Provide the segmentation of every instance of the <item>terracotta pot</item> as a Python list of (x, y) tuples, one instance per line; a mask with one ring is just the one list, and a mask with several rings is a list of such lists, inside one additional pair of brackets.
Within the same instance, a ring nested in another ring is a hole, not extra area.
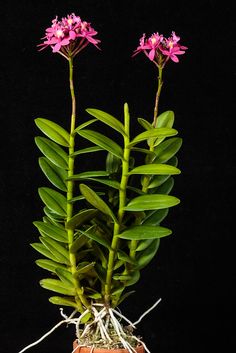
[[(96, 348), (91, 352), (96, 353), (129, 353), (128, 350), (124, 349), (108, 349)], [(77, 341), (76, 339), (73, 344), (73, 349), (76, 349), (74, 352), (75, 353), (90, 353), (91, 351), (91, 347), (82, 347), (78, 346)], [(135, 347), (136, 352), (139, 353), (144, 353), (145, 351), (143, 346), (141, 345), (139, 345), (136, 349)], [(77, 346), (77, 349), (76, 348)]]

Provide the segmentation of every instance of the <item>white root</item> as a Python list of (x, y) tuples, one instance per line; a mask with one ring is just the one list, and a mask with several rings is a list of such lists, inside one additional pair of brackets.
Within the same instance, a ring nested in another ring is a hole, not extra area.
[[(63, 313), (63, 309), (60, 309), (61, 315), (64, 319), (58, 323), (50, 330), (41, 337), (41, 338), (27, 346), (17, 353), (22, 353), (31, 348), (37, 345), (50, 335), (59, 327), (63, 324), (74, 324), (76, 329), (76, 333), (78, 345), (85, 346), (83, 339), (85, 339), (87, 335), (89, 336), (94, 330), (94, 326), (96, 329), (95, 337), (100, 337), (99, 342), (102, 342), (103, 345), (112, 345), (113, 340), (109, 333), (114, 332), (114, 335), (118, 337), (120, 342), (124, 348), (128, 350), (129, 353), (136, 353), (135, 349), (131, 345), (128, 341), (130, 339), (135, 340), (139, 343), (143, 345), (146, 352), (151, 353), (146, 346), (144, 342), (137, 337), (133, 335), (126, 334), (123, 329), (123, 327), (120, 323), (120, 319), (122, 319), (128, 323), (131, 327), (135, 329), (137, 324), (152, 310), (161, 302), (161, 298), (153, 304), (150, 308), (143, 313), (137, 321), (133, 323), (122, 314), (118, 311), (112, 308), (107, 308), (102, 304), (93, 304), (91, 308), (94, 317), (93, 321), (88, 324), (84, 324), (83, 330), (80, 328), (82, 319), (91, 311), (87, 309), (79, 316), (75, 318), (77, 311), (73, 311), (69, 317)], [(94, 352), (95, 345), (92, 345), (90, 353)], [(72, 352), (72, 353), (76, 352), (76, 347)]]

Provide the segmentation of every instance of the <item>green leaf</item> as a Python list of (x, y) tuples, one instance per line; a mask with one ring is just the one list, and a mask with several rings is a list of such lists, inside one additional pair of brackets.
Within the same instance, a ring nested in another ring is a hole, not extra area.
[(174, 123), (174, 112), (172, 111), (166, 111), (162, 113), (157, 117), (157, 127), (160, 128), (164, 127), (171, 128), (173, 128), (172, 127)]
[(110, 179), (100, 179), (94, 178), (90, 178), (88, 179), (102, 184), (103, 184), (116, 189), (119, 190), (120, 188), (120, 183), (118, 181)]
[(70, 265), (69, 255), (68, 250), (57, 242), (48, 237), (40, 237), (40, 240), (43, 244), (53, 255), (57, 260), (59, 262), (68, 265)]
[(111, 175), (118, 172), (121, 165), (121, 161), (120, 158), (119, 158), (114, 155), (110, 153), (107, 154), (106, 163), (106, 170), (108, 173), (108, 175)]
[(155, 226), (160, 224), (164, 218), (168, 215), (169, 209), (167, 208), (163, 209), (161, 209), (153, 212), (144, 219), (142, 224), (145, 225), (150, 225)]
[(30, 244), (33, 248), (41, 254), (50, 259), (53, 261), (58, 262), (58, 258), (53, 255), (48, 249), (48, 248), (43, 245), (45, 244), (37, 243), (34, 243)]
[(106, 203), (90, 188), (86, 185), (84, 184), (80, 184), (80, 189), (81, 193), (90, 204), (99, 210), (103, 213), (111, 217), (114, 221), (114, 222), (118, 223), (115, 216), (112, 211)]
[(144, 239), (146, 240), (141, 240), (138, 245), (136, 249), (137, 253), (139, 251), (142, 251), (146, 249), (153, 241), (153, 239)]
[(138, 135), (130, 142), (129, 147), (131, 147), (140, 142), (147, 140), (151, 138), (159, 138), (173, 136), (177, 134), (178, 133), (177, 130), (168, 128), (154, 128), (156, 129), (149, 130), (142, 133)]
[(95, 209), (85, 209), (87, 210), (83, 210), (77, 214), (72, 217), (66, 224), (66, 228), (69, 229), (74, 229), (77, 227), (78, 227), (88, 221), (89, 221), (93, 218), (94, 218), (97, 213), (97, 210)]
[(66, 152), (57, 144), (53, 142), (47, 138), (39, 136), (35, 137), (35, 142), (37, 146), (44, 155), (53, 163), (60, 168), (64, 169), (68, 169), (68, 156)]
[(178, 204), (179, 204), (180, 200), (174, 196), (158, 194), (149, 194), (145, 195), (142, 195), (135, 198), (130, 201), (126, 207), (124, 207), (124, 210), (129, 211), (137, 211), (154, 210), (172, 207)]
[(157, 187), (161, 185), (167, 181), (170, 177), (170, 175), (157, 175), (159, 176), (154, 176), (151, 181), (149, 185), (148, 184), (148, 189), (152, 189)]
[(65, 170), (58, 167), (45, 157), (40, 157), (39, 159), (39, 163), (40, 167), (45, 175), (52, 184), (62, 191), (66, 192), (67, 191), (67, 187), (65, 179), (67, 178), (67, 173)]
[(53, 296), (54, 297), (50, 297), (49, 300), (52, 304), (65, 306), (74, 307), (76, 309), (78, 309), (77, 305), (72, 299), (72, 297), (70, 300), (70, 297), (66, 298), (65, 297)]
[(52, 140), (57, 143), (63, 146), (68, 147), (69, 147), (70, 136), (68, 132), (63, 128), (57, 124), (47, 119), (39, 118), (35, 119), (35, 121), (38, 128), (47, 136)]
[(32, 222), (37, 228), (48, 236), (57, 241), (65, 243), (68, 243), (68, 239), (67, 232), (62, 228), (52, 224), (39, 221)]
[(104, 151), (104, 149), (98, 146), (93, 146), (91, 147), (86, 148), (79, 150), (78, 150), (71, 154), (71, 156), (78, 156), (76, 155), (91, 153), (99, 151)]
[(55, 213), (50, 209), (46, 206), (43, 208), (44, 212), (49, 219), (53, 222), (55, 223), (56, 222), (64, 222), (64, 216), (61, 216)]
[(171, 175), (180, 174), (180, 170), (177, 168), (173, 166), (165, 164), (145, 164), (147, 165), (142, 165), (135, 168), (131, 170), (128, 174), (130, 175), (134, 174), (151, 175)]
[(113, 277), (114, 280), (124, 281), (128, 281), (132, 279), (132, 276), (131, 275), (119, 274), (114, 274)]
[(103, 237), (99, 234), (93, 233), (95, 232), (87, 231), (85, 232), (81, 230), (79, 231), (87, 237), (95, 241), (100, 244), (109, 249), (111, 249), (109, 242)]
[(119, 158), (123, 159), (123, 151), (121, 147), (115, 142), (101, 133), (90, 130), (82, 130), (78, 132), (78, 134), (87, 139), (93, 143), (99, 146), (118, 157)]
[[(76, 239), (74, 241), (70, 247), (70, 253), (75, 253), (87, 243), (87, 237), (83, 234), (80, 233), (79, 237)], [(80, 253), (81, 255), (81, 252)]]
[(155, 148), (155, 152), (157, 156), (156, 160), (155, 158), (155, 163), (164, 163), (167, 161), (177, 153), (180, 148), (182, 144), (182, 139), (178, 137), (174, 137), (176, 138), (171, 138), (161, 143)]
[(120, 248), (118, 251), (118, 259), (131, 264), (135, 264), (135, 260), (134, 260), (123, 251)]
[(138, 269), (140, 270), (147, 266), (157, 253), (160, 243), (160, 239), (155, 239), (150, 245), (150, 246), (146, 248), (143, 252), (140, 252), (140, 254), (137, 258), (138, 265), (137, 268)]
[(56, 274), (56, 268), (64, 268), (64, 266), (59, 264), (59, 263), (56, 262), (48, 259), (39, 259), (34, 262), (40, 267), (51, 272)]
[[(129, 286), (133, 285), (139, 281), (140, 277), (140, 272), (136, 270), (137, 271), (133, 271), (129, 274), (133, 277), (130, 280), (125, 283), (126, 288), (128, 286)], [(121, 299), (120, 299), (119, 303), (123, 300)]]
[(69, 286), (73, 287), (74, 285), (73, 281), (73, 277), (71, 273), (67, 270), (59, 267), (57, 268), (56, 269), (56, 273), (62, 282), (68, 285)]
[(144, 127), (145, 130), (150, 130), (154, 129), (153, 125), (148, 121), (142, 118), (138, 118), (138, 121), (141, 126)]
[(126, 135), (125, 132), (124, 125), (118, 120), (113, 116), (103, 111), (96, 109), (89, 108), (85, 110), (88, 112), (88, 113), (96, 118), (106, 124), (120, 133), (124, 136)]
[(77, 127), (76, 128), (74, 131), (74, 133), (76, 133), (80, 130), (83, 129), (88, 126), (97, 121), (97, 119), (92, 119), (88, 121), (86, 121), (86, 122), (82, 124)]
[(67, 178), (67, 180), (76, 180), (87, 179), (95, 177), (100, 177), (109, 176), (109, 173), (106, 171), (86, 171), (88, 172), (84, 172), (77, 174), (76, 174)]
[(170, 229), (164, 227), (158, 226), (139, 225), (141, 226), (135, 226), (130, 228), (126, 230), (122, 233), (118, 235), (119, 237), (120, 238), (128, 240), (138, 240), (151, 239), (155, 239), (167, 236), (171, 234), (172, 233)]
[(133, 147), (131, 148), (133, 152), (134, 151), (147, 154), (152, 156), (154, 159), (156, 156), (157, 155), (153, 152), (147, 149), (136, 147)]
[(58, 192), (50, 188), (46, 187), (40, 187), (38, 191), (40, 197), (47, 207), (55, 213), (61, 216), (65, 216), (66, 218), (67, 212), (67, 202), (65, 196), (64, 196)]
[(162, 185), (157, 188), (156, 193), (165, 194), (169, 194), (171, 191), (174, 185), (174, 179), (175, 178), (171, 177), (167, 179)]
[(90, 271), (95, 268), (94, 267), (96, 263), (94, 262), (83, 262), (78, 265), (76, 270), (76, 274), (82, 274), (90, 272)]
[(71, 296), (75, 296), (75, 289), (71, 286), (68, 285), (64, 283), (59, 280), (48, 278), (40, 281), (40, 285), (44, 288), (58, 293)]
[[(134, 291), (130, 291), (128, 292), (127, 292), (121, 296), (117, 304), (118, 305), (119, 305), (132, 294), (136, 292)], [(138, 281), (137, 279), (135, 283)], [(128, 284), (130, 282), (129, 280)]]

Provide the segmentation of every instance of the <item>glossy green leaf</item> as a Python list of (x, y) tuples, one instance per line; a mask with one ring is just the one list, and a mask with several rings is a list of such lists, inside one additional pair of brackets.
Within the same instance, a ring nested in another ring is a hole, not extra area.
[(143, 153), (149, 155), (153, 157), (153, 160), (156, 156), (155, 153), (147, 149), (143, 148), (135, 147), (130, 148), (132, 149), (132, 151)]
[(74, 133), (77, 133), (78, 131), (83, 129), (88, 126), (97, 121), (97, 119), (92, 119), (83, 123), (77, 127), (76, 128), (74, 131)]
[(101, 133), (90, 130), (82, 130), (78, 132), (81, 136), (87, 139), (93, 143), (101, 147), (105, 150), (109, 152), (122, 159), (123, 159), (123, 151), (121, 147), (115, 142)]
[(80, 212), (72, 217), (66, 224), (66, 228), (69, 229), (74, 229), (77, 227), (78, 227), (88, 221), (89, 221), (94, 218), (97, 213), (97, 210), (95, 209), (85, 209)]
[(150, 225), (154, 226), (159, 225), (168, 214), (169, 210), (170, 209), (166, 208), (164, 209), (160, 209), (156, 211), (154, 211), (144, 219), (142, 224), (145, 225)]
[(61, 216), (55, 213), (50, 209), (46, 206), (43, 208), (44, 212), (49, 219), (53, 222), (64, 222), (64, 216)]
[(39, 259), (34, 262), (40, 267), (53, 273), (56, 273), (56, 268), (61, 267), (59, 268), (64, 268), (64, 266), (59, 264), (59, 263), (56, 262), (49, 259)]
[(104, 177), (109, 176), (109, 173), (106, 171), (101, 171), (97, 170), (99, 171), (90, 171), (84, 172), (77, 174), (74, 175), (66, 179), (69, 180), (78, 180), (91, 178), (96, 177)]
[(99, 234), (94, 233), (96, 232), (87, 231), (85, 232), (81, 230), (79, 231), (87, 237), (93, 240), (107, 248), (110, 249), (110, 245), (108, 241), (103, 237)]
[(67, 173), (65, 170), (58, 167), (45, 157), (40, 157), (39, 160), (39, 164), (41, 169), (50, 182), (55, 186), (62, 191), (66, 192), (67, 191), (67, 187), (65, 179), (67, 178)]
[[(131, 286), (138, 282), (140, 278), (140, 272), (137, 270), (133, 271), (130, 274), (132, 278), (128, 281), (125, 284), (126, 288), (128, 286)], [(120, 299), (119, 304), (121, 301)]]
[(170, 229), (164, 227), (158, 226), (138, 225), (140, 226), (135, 226), (130, 228), (119, 234), (119, 238), (130, 240), (138, 240), (151, 239), (155, 239), (167, 236), (171, 234), (172, 233)]
[(109, 216), (117, 223), (116, 217), (115, 216), (109, 206), (90, 188), (86, 185), (84, 184), (80, 184), (80, 189), (81, 193), (90, 204), (103, 213)]
[(148, 121), (142, 118), (139, 118), (137, 119), (139, 123), (142, 127), (144, 127), (145, 130), (150, 130), (154, 129), (153, 125)]
[(47, 138), (39, 136), (35, 137), (35, 142), (37, 146), (44, 155), (53, 163), (60, 168), (67, 169), (68, 169), (68, 156), (66, 152), (57, 144)]
[(178, 204), (179, 204), (180, 200), (174, 196), (158, 194), (149, 194), (145, 195), (142, 195), (135, 198), (130, 201), (126, 207), (124, 207), (124, 210), (129, 211), (137, 211), (154, 210), (172, 207)]
[(58, 192), (50, 188), (46, 187), (40, 187), (38, 191), (40, 197), (47, 207), (50, 209), (55, 213), (61, 216), (66, 216), (67, 214), (67, 202), (65, 196), (64, 196)]
[(124, 136), (126, 135), (125, 132), (124, 125), (118, 120), (113, 116), (103, 111), (96, 109), (88, 108), (90, 109), (86, 109), (86, 110), (88, 113), (96, 118), (106, 124), (120, 133)]
[(49, 300), (52, 304), (63, 306), (67, 306), (72, 307), (76, 309), (78, 309), (78, 308), (75, 302), (71, 299), (69, 298), (71, 297), (65, 298), (66, 297), (52, 296), (54, 297), (50, 297)]
[(64, 246), (60, 245), (59, 243), (48, 237), (40, 237), (40, 240), (43, 244), (53, 255), (59, 262), (68, 265), (70, 265), (69, 254), (67, 250)]
[(113, 277), (114, 280), (124, 281), (128, 281), (132, 279), (132, 276), (131, 275), (119, 274), (114, 274)]
[(58, 258), (53, 255), (44, 244), (40, 243), (33, 243), (31, 244), (30, 244), (33, 248), (41, 254), (50, 259), (53, 261), (58, 262)]
[(172, 127), (174, 123), (174, 112), (172, 111), (166, 111), (162, 113), (157, 117), (157, 128), (167, 127), (168, 128), (172, 128)]
[(157, 156), (156, 160), (155, 158), (155, 163), (164, 163), (166, 162), (178, 152), (182, 144), (182, 139), (178, 137), (174, 137), (176, 138), (171, 138), (164, 141), (155, 148), (155, 152)]
[(119, 190), (120, 188), (120, 183), (118, 181), (110, 179), (90, 178), (89, 179), (89, 180), (97, 182), (101, 184), (103, 184), (115, 189)]
[(118, 255), (118, 259), (131, 264), (135, 264), (135, 261), (131, 258), (129, 258), (131, 257), (122, 250), (120, 248), (118, 251), (117, 257)]
[(75, 289), (71, 286), (68, 285), (61, 281), (56, 279), (47, 278), (40, 281), (40, 285), (44, 288), (58, 293), (71, 296), (75, 296)]
[(121, 159), (112, 154), (108, 152), (106, 160), (106, 170), (108, 173), (108, 175), (111, 175), (118, 172), (120, 168), (121, 164)]
[(151, 175), (173, 175), (180, 174), (180, 170), (177, 168), (173, 166), (165, 164), (145, 164), (147, 165), (142, 165), (135, 168), (131, 170), (128, 174), (130, 175), (134, 174)]
[[(70, 253), (75, 253), (87, 243), (87, 238), (84, 234), (80, 233), (79, 237), (75, 239), (71, 246), (70, 247)], [(80, 253), (81, 255), (81, 250)]]
[(63, 269), (59, 267), (57, 268), (56, 269), (56, 273), (58, 277), (59, 277), (61, 281), (69, 286), (73, 287), (74, 286), (73, 277), (70, 271), (66, 270), (67, 269)]
[(47, 119), (42, 118), (38, 118), (34, 120), (38, 128), (47, 136), (52, 140), (57, 143), (63, 146), (68, 147), (69, 147), (70, 136), (68, 132), (63, 128), (56, 123), (53, 122)]
[(137, 253), (139, 251), (142, 251), (146, 249), (153, 241), (153, 239), (147, 239), (139, 241), (139, 243), (136, 249)]
[(147, 140), (151, 138), (159, 138), (173, 136), (177, 134), (178, 133), (177, 130), (168, 128), (154, 128), (156, 129), (149, 130), (142, 133), (138, 135), (130, 142), (129, 147), (131, 147), (140, 142)]
[(169, 178), (160, 186), (156, 189), (156, 193), (165, 194), (169, 194), (171, 191), (174, 185), (174, 179), (175, 178), (171, 177)]
[(154, 176), (151, 180), (148, 186), (148, 189), (152, 189), (157, 187), (161, 185), (167, 181), (170, 177), (170, 175), (156, 175), (158, 176)]
[(55, 225), (39, 221), (36, 221), (32, 223), (40, 230), (48, 236), (57, 241), (65, 243), (68, 243), (68, 238), (67, 233), (63, 228), (56, 226)]
[(76, 271), (77, 274), (82, 274), (90, 272), (90, 271), (95, 268), (94, 267), (96, 263), (94, 262), (85, 262), (81, 263), (77, 266)]
[(93, 153), (99, 151), (104, 151), (104, 149), (98, 146), (93, 146), (91, 147), (86, 148), (79, 150), (78, 150), (71, 154), (71, 156), (76, 156), (82, 154)]
[(137, 257), (137, 261), (138, 265), (137, 268), (140, 270), (147, 266), (157, 253), (160, 243), (160, 239), (156, 239), (150, 244), (151, 245), (144, 250), (145, 251), (138, 253), (141, 254)]

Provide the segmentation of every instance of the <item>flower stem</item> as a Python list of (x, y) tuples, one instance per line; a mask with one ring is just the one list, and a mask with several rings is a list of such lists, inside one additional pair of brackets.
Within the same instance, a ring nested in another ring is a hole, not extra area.
[(119, 207), (117, 215), (118, 223), (115, 223), (114, 226), (113, 237), (111, 245), (111, 249), (109, 252), (106, 280), (105, 289), (105, 301), (108, 306), (110, 304), (111, 290), (112, 279), (114, 264), (116, 258), (119, 238), (117, 237), (120, 232), (120, 226), (122, 222), (124, 215), (124, 208), (126, 204), (126, 192), (128, 180), (129, 165), (130, 149), (128, 146), (130, 142), (129, 131), (129, 115), (128, 106), (129, 105), (125, 104), (124, 109), (124, 123), (126, 136), (125, 134), (124, 139), (124, 150), (122, 164), (122, 174), (120, 183), (119, 196)]
[(163, 83), (162, 74), (163, 69), (162, 66), (158, 65), (158, 86), (156, 94), (155, 103), (154, 112), (153, 125), (156, 129), (157, 125), (158, 109), (160, 96)]
[[(69, 145), (69, 151), (68, 174), (68, 178), (74, 175), (74, 156), (71, 155), (74, 153), (75, 139), (74, 134), (76, 118), (76, 102), (74, 89), (73, 76), (73, 58), (69, 56), (68, 62), (69, 60), (69, 79), (71, 98), (72, 105), (71, 116), (70, 138)], [(81, 288), (80, 283), (78, 278), (74, 278), (74, 284), (76, 292), (76, 302), (78, 306), (78, 310), (81, 312), (84, 312), (83, 305), (88, 308), (89, 304), (86, 298), (83, 293), (83, 289)], [(73, 197), (74, 181), (70, 179), (67, 183), (67, 222), (72, 218), (73, 214), (73, 203), (69, 202)], [(72, 275), (75, 275), (76, 271), (76, 258), (75, 254), (70, 252), (69, 255), (70, 262)], [(67, 229), (68, 237), (68, 243), (70, 248), (74, 240), (74, 229)]]

